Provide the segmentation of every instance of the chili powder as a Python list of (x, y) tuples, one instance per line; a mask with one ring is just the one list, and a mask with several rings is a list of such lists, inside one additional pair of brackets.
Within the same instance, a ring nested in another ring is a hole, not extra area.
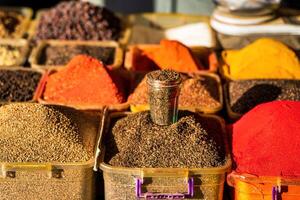
[(79, 55), (72, 58), (65, 68), (54, 73), (49, 75), (48, 79), (46, 81), (46, 86), (44, 94), (44, 98), (46, 101), (58, 103), (77, 105), (109, 105), (116, 104), (124, 102), (125, 98), (124, 95), (116, 82), (111, 73), (104, 65), (103, 63), (91, 57), (84, 55)]
[(272, 176), (295, 177), (300, 177), (300, 161), (299, 157), (300, 153), (300, 102), (294, 101), (274, 101), (268, 103), (260, 104), (243, 116), (240, 120), (233, 124), (232, 131), (233, 132), (232, 139), (233, 156), (236, 166), (236, 171), (240, 173), (246, 173), (261, 176)]

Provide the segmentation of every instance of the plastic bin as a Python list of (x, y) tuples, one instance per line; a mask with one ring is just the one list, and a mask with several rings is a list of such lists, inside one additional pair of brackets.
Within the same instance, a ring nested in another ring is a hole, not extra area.
[(243, 114), (237, 113), (233, 111), (231, 107), (229, 97), (230, 99), (229, 94), (229, 82), (228, 82), (223, 85), (224, 97), (224, 102), (228, 116), (232, 121), (236, 121), (237, 120), (241, 117), (243, 116)]
[[(216, 199), (220, 200), (223, 198), (223, 194), (225, 175), (231, 169), (231, 160), (225, 135), (223, 131), (222, 135), (226, 145), (226, 163), (223, 167), (209, 168), (195, 168), (191, 169), (187, 168), (137, 168), (115, 167), (105, 163), (104, 161), (105, 147), (101, 146), (101, 160), (100, 167), (103, 172), (105, 189), (105, 199), (115, 200), (157, 199), (182, 199), (184, 198), (194, 200), (207, 199), (212, 200)], [(129, 114), (127, 113), (122, 113), (118, 113), (105, 114), (103, 121), (105, 124), (102, 128), (100, 141), (102, 141), (104, 137), (110, 131), (111, 120), (120, 118)], [(212, 120), (217, 120), (224, 129), (224, 122), (218, 116), (204, 115), (200, 115)]]
[[(204, 65), (205, 69), (198, 71), (203, 71), (216, 72), (218, 71), (219, 65), (218, 59), (216, 53), (211, 49), (204, 47), (200, 47), (196, 49), (192, 49), (192, 51), (196, 58)], [(124, 67), (129, 70), (133, 71), (132, 66), (136, 56), (134, 49), (136, 47), (141, 50), (151, 48), (155, 48), (159, 47), (159, 45), (153, 44), (142, 44), (138, 45), (129, 45), (125, 55)]]
[[(218, 92), (218, 101), (220, 104), (220, 106), (217, 106), (213, 108), (206, 107), (204, 106), (202, 107), (198, 106), (192, 107), (188, 107), (180, 106), (179, 104), (179, 109), (184, 110), (186, 110), (194, 112), (198, 112), (208, 114), (213, 114), (219, 112), (223, 107), (223, 94), (221, 81), (218, 75), (208, 72), (200, 72), (196, 73), (189, 73), (188, 75), (192, 77), (196, 75), (201, 77), (208, 77), (212, 78), (216, 82), (217, 88), (215, 88)], [(144, 105), (132, 104), (131, 105), (129, 101), (128, 104), (130, 104), (130, 110), (133, 112), (138, 112), (146, 110), (149, 110), (149, 105)], [(133, 92), (135, 88), (132, 88), (132, 90)], [(135, 85), (137, 84), (133, 84), (131, 85)]]
[[(37, 102), (38, 94), (39, 87), (40, 85), (45, 72), (43, 70), (33, 69), (21, 67), (7, 67), (5, 68), (0, 68), (0, 72), (1, 70), (18, 71), (28, 71), (37, 72), (41, 74), (42, 75), (40, 80), (35, 91), (34, 96), (33, 94), (33, 99), (27, 102)], [(0, 105), (3, 104), (9, 103), (10, 102), (0, 101)]]
[(48, 76), (54, 73), (55, 73), (61, 69), (49, 69), (51, 70), (47, 70), (41, 80), (37, 90), (36, 93), (36, 97), (38, 102), (42, 104), (51, 105), (56, 105), (67, 106), (75, 108), (81, 110), (101, 110), (107, 107), (112, 110), (114, 110), (121, 111), (126, 110), (129, 108), (129, 104), (126, 102), (118, 104), (111, 105), (93, 104), (88, 105), (76, 104), (72, 104), (64, 103), (49, 101), (45, 100), (43, 95), (46, 87)]
[[(115, 14), (121, 19), (122, 23), (122, 28), (121, 35), (117, 42), (123, 47), (124, 46), (128, 44), (131, 33), (131, 28), (130, 23), (127, 18), (126, 16), (119, 14)], [(31, 22), (30, 27), (28, 32), (29, 36), (29, 38), (35, 42), (36, 42), (35, 36), (36, 34), (36, 30), (41, 16), (44, 11), (47, 11), (47, 9), (41, 9), (37, 11), (35, 19)]]
[(9, 11), (13, 11), (17, 12), (21, 14), (25, 17), (23, 21), (21, 21), (21, 23), (19, 31), (16, 33), (14, 38), (20, 38), (25, 37), (30, 26), (31, 20), (33, 14), (33, 10), (31, 8), (25, 7), (16, 7), (4, 6), (0, 6), (0, 10)]
[(110, 66), (113, 68), (120, 68), (123, 63), (123, 50), (120, 48), (118, 43), (113, 41), (81, 41), (69, 40), (71, 41), (63, 40), (43, 40), (38, 43), (38, 44), (33, 50), (30, 56), (29, 61), (32, 67), (35, 68), (43, 69), (54, 68), (60, 68), (65, 66), (64, 64), (58, 65), (47, 65), (41, 62), (40, 60), (43, 55), (43, 50), (49, 46), (81, 46), (102, 47), (111, 47), (115, 49), (114, 57), (113, 62)]
[[(61, 163), (57, 162), (47, 163), (0, 163), (0, 181), (1, 199), (14, 199), (18, 200), (31, 199), (46, 199), (50, 200), (63, 199), (79, 199), (90, 200), (94, 198), (95, 189), (94, 184), (94, 173), (93, 168), (96, 160), (92, 157), (89, 161), (83, 162), (77, 162)], [(65, 107), (56, 107), (69, 116), (77, 123), (85, 145), (89, 151), (95, 152), (96, 146), (99, 136), (99, 127), (101, 116), (101, 112), (84, 112)]]
[(4, 65), (0, 66), (0, 68), (3, 67), (18, 66), (22, 66), (26, 62), (28, 54), (29, 54), (29, 45), (27, 40), (23, 39), (0, 39), (0, 46), (5, 45), (10, 45), (14, 47), (19, 47), (20, 49), (20, 56), (15, 60), (13, 65)]
[(265, 200), (263, 199), (271, 200), (269, 199), (276, 200), (296, 200), (300, 199), (300, 179), (288, 179), (280, 177), (259, 177), (251, 175), (245, 174), (241, 174), (233, 172), (227, 176), (227, 181), (230, 186), (234, 187), (234, 200)]

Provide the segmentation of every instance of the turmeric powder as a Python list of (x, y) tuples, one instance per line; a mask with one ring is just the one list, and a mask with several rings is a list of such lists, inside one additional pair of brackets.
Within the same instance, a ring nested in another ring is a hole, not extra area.
[(300, 64), (298, 59), (296, 55), (293, 51), (283, 44), (275, 40), (266, 38), (262, 38), (255, 41), (255, 42), (240, 50), (230, 50), (222, 52), (222, 56), (224, 63), (222, 67), (224, 75), (228, 78), (233, 80), (242, 79), (300, 79)]

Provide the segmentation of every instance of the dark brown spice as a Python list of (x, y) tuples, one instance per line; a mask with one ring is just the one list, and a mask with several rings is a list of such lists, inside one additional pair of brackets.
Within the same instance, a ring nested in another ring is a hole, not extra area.
[(84, 45), (67, 45), (65, 46), (46, 46), (43, 50), (40, 57), (39, 64), (46, 65), (65, 65), (75, 56), (80, 54), (84, 54), (95, 58), (102, 61), (104, 64), (109, 65), (113, 64), (114, 60), (115, 52), (115, 48), (109, 47), (90, 46)]
[(115, 16), (112, 12), (105, 8), (96, 6), (88, 2), (80, 1), (66, 1), (60, 3), (54, 7), (49, 10), (42, 13), (36, 32), (36, 40), (45, 39), (55, 39), (78, 40), (117, 40), (120, 36), (121, 26), (121, 22), (119, 18)]
[(34, 94), (39, 82), (41, 77), (41, 73), (37, 72), (21, 70), (0, 70), (0, 101), (7, 102), (20, 102), (29, 101), (33, 99)]
[(234, 81), (230, 82), (228, 87), (229, 95), (229, 104), (233, 112), (240, 114), (244, 114), (259, 104), (276, 100), (289, 100), (300, 101), (300, 80), (270, 80), (250, 80)]
[(147, 111), (133, 114), (118, 120), (112, 127), (111, 134), (108, 136), (105, 161), (114, 166), (131, 167), (164, 167), (179, 168), (186, 167), (190, 168), (217, 167), (223, 165), (225, 157), (224, 146), (220, 134), (222, 131), (221, 126), (212, 121), (208, 122), (199, 116), (188, 112), (180, 113), (180, 119), (175, 123), (169, 126), (160, 126), (153, 123), (150, 117), (150, 113)]

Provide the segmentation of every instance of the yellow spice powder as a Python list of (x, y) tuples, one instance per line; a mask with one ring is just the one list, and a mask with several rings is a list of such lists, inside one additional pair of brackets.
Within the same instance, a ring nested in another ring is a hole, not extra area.
[(242, 79), (262, 79), (260, 78), (269, 79), (300, 79), (300, 66), (299, 61), (296, 54), (290, 49), (285, 45), (275, 40), (266, 38), (262, 38), (255, 41), (255, 42), (240, 50), (228, 50), (222, 52), (222, 56), (224, 63), (222, 67), (223, 72), (226, 77), (233, 80)]

